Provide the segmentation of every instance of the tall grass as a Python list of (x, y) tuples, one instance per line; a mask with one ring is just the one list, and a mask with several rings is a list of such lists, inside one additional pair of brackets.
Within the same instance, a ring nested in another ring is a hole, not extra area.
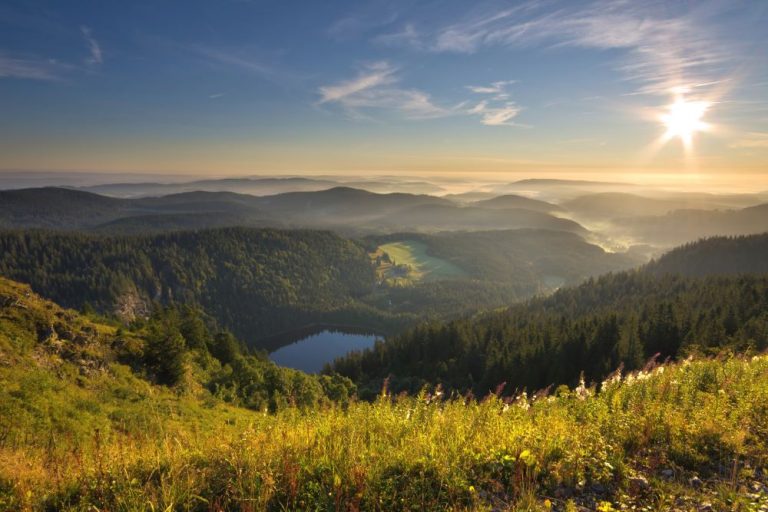
[[(659, 367), (625, 377), (613, 377), (597, 388), (558, 389), (554, 394), (503, 400), (493, 394), (481, 401), (461, 397), (441, 398), (438, 391), (413, 397), (382, 396), (374, 403), (358, 403), (312, 411), (288, 410), (272, 415), (215, 406), (184, 411), (184, 398), (163, 398), (166, 407), (144, 412), (145, 423), (94, 430), (87, 437), (61, 435), (51, 442), (42, 426), (25, 437), (14, 431), (0, 439), (0, 509), (17, 510), (201, 511), (206, 510), (573, 510), (576, 502), (606, 511), (641, 502), (651, 510), (664, 509), (671, 500), (704, 492), (687, 484), (689, 476), (698, 475), (707, 484), (707, 500), (718, 510), (749, 510), (759, 499), (739, 491), (740, 484), (760, 478), (760, 469), (768, 464), (768, 357), (750, 359), (704, 360)], [(645, 474), (650, 486), (640, 492), (630, 492), (629, 479)]]

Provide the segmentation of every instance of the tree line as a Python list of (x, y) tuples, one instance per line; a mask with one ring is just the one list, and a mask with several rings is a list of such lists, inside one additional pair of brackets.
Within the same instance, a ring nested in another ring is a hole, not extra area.
[(603, 276), (573, 288), (562, 289), (548, 298), (538, 299), (505, 310), (443, 323), (425, 323), (361, 353), (354, 353), (335, 362), (331, 369), (356, 381), (363, 396), (378, 390), (386, 378), (392, 390), (415, 391), (426, 384), (441, 384), (447, 389), (485, 395), (505, 382), (507, 393), (522, 388), (537, 390), (555, 384), (575, 384), (582, 374), (587, 381), (599, 381), (621, 366), (628, 370), (640, 369), (652, 357), (676, 359), (693, 353), (717, 353), (723, 350), (743, 351), (768, 349), (768, 275), (716, 276), (694, 278), (671, 274), (658, 275), (640, 270)]

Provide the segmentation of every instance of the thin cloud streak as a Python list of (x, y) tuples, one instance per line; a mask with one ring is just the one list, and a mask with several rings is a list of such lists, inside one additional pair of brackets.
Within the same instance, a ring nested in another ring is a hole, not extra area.
[(6, 78), (25, 79), (47, 81), (58, 81), (62, 80), (62, 74), (72, 67), (53, 60), (47, 60), (11, 57), (7, 55), (0, 53), (0, 78)]
[(505, 81), (498, 81), (494, 82), (489, 85), (485, 86), (475, 86), (471, 85), (465, 87), (474, 93), (483, 94), (504, 94), (507, 85), (511, 85), (517, 82), (514, 80), (509, 80)]
[(358, 119), (368, 119), (360, 111), (370, 109), (395, 110), (410, 119), (426, 119), (461, 115), (466, 116), (480, 116), (482, 124), (489, 126), (507, 126), (516, 125), (512, 121), (519, 113), (521, 109), (514, 102), (508, 101), (509, 95), (505, 88), (516, 81), (510, 80), (493, 82), (489, 85), (466, 87), (476, 94), (493, 94), (470, 108), (465, 108), (470, 101), (466, 100), (452, 107), (446, 107), (436, 104), (428, 93), (417, 89), (407, 89), (400, 86), (400, 78), (397, 73), (399, 69), (384, 60), (367, 64), (354, 78), (331, 85), (321, 86), (318, 90), (320, 97), (318, 104), (337, 104), (344, 108), (351, 117)]
[(384, 60), (366, 65), (355, 78), (332, 85), (321, 86), (318, 90), (320, 97), (318, 104), (336, 103), (359, 118), (359, 109), (389, 109), (399, 111), (407, 117), (415, 119), (441, 117), (451, 114), (449, 110), (434, 104), (431, 99), (429, 94), (416, 89), (406, 89), (399, 86), (400, 79), (396, 74), (398, 69)]
[(101, 48), (97, 40), (92, 36), (92, 32), (90, 28), (84, 25), (80, 27), (80, 29), (82, 34), (88, 44), (90, 55), (85, 61), (87, 65), (103, 64), (103, 56)]
[(245, 57), (233, 52), (204, 46), (193, 46), (192, 49), (201, 56), (214, 63), (237, 67), (247, 71), (266, 76), (273, 76), (277, 74), (275, 70), (270, 66), (256, 60)]
[(366, 65), (364, 70), (358, 73), (356, 78), (333, 85), (320, 87), (319, 90), (321, 97), (320, 103), (336, 101), (342, 102), (346, 101), (349, 97), (383, 85), (387, 85), (392, 84), (398, 81), (394, 75), (397, 70), (388, 63), (383, 61)]
[(485, 47), (501, 46), (518, 47), (538, 46), (559, 47), (577, 47), (601, 50), (617, 49), (627, 51), (617, 69), (625, 79), (639, 84), (637, 92), (644, 94), (669, 94), (670, 89), (723, 79), (725, 65), (732, 57), (732, 51), (709, 30), (705, 29), (694, 15), (666, 16), (659, 15), (662, 5), (654, 2), (629, 2), (625, 0), (594, 1), (574, 8), (567, 4), (565, 8), (547, 11), (548, 2), (531, 1), (511, 9), (497, 10), (475, 17), (469, 21), (457, 23), (421, 33), (412, 25), (407, 25), (403, 31), (379, 36), (373, 42), (392, 41), (423, 51), (473, 54)]
[(480, 116), (482, 124), (489, 126), (518, 126), (512, 120), (520, 114), (521, 109), (515, 102), (509, 101), (510, 95), (507, 91), (508, 86), (517, 82), (514, 80), (505, 80), (503, 81), (495, 81), (488, 85), (479, 85), (466, 86), (466, 88), (475, 93), (482, 95), (486, 98), (467, 111), (468, 114)]
[(511, 126), (516, 124), (511, 121), (520, 113), (520, 108), (513, 103), (508, 103), (502, 106), (489, 106), (488, 101), (482, 101), (474, 107), (468, 110), (468, 114), (473, 114), (481, 116), (481, 123), (487, 126)]

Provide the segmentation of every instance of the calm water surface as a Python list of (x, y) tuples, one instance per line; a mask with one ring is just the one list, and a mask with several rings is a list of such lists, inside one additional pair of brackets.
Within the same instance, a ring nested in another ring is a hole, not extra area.
[(310, 373), (318, 373), (325, 364), (352, 351), (365, 349), (373, 346), (375, 340), (380, 337), (370, 334), (361, 334), (324, 329), (316, 333), (304, 337), (269, 354), (271, 360), (280, 365), (301, 370)]

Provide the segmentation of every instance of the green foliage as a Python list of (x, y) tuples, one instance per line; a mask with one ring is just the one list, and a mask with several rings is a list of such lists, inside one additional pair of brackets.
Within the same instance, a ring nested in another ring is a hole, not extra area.
[[(442, 390), (427, 387), (413, 397), (381, 394), (371, 403), (353, 400), (354, 384), (339, 375), (312, 376), (281, 368), (250, 352), (193, 307), (158, 307), (147, 320), (121, 331), (45, 302), (22, 285), (0, 279), (0, 491), (0, 510), (244, 510), (483, 510), (662, 509), (685, 502), (695, 509), (706, 500), (714, 510), (757, 510), (768, 494), (739, 491), (745, 485), (762, 485), (762, 467), (768, 458), (768, 357), (686, 361), (608, 378), (598, 387), (560, 387), (555, 395), (490, 395), (481, 401), (454, 395), (445, 401)], [(159, 347), (170, 340), (182, 356), (184, 373), (173, 387), (160, 385)], [(692, 298), (713, 283), (741, 283), (732, 293), (741, 295), (761, 280), (741, 278), (735, 280), (673, 281)], [(597, 346), (604, 351), (621, 329), (621, 316), (614, 311), (593, 326)], [(226, 350), (210, 352), (202, 341), (230, 340)], [(631, 478), (645, 477), (648, 489), (633, 493)], [(463, 334), (456, 324), (446, 330), (448, 340), (458, 341)], [(657, 310), (663, 331), (666, 307)], [(693, 474), (701, 478), (701, 484), (688, 483)]]
[(450, 279), (467, 275), (463, 270), (450, 262), (430, 255), (427, 250), (427, 246), (423, 242), (415, 240), (404, 240), (381, 245), (379, 249), (388, 255), (388, 259), (395, 265), (406, 265), (411, 269), (407, 276), (414, 280), (429, 280)]
[[(286, 231), (233, 228), (206, 231), (130, 237), (102, 237), (89, 235), (36, 232), (12, 232), (0, 234), (0, 275), (28, 283), (37, 291), (67, 307), (82, 308), (87, 302), (101, 312), (114, 313), (126, 317), (145, 316), (154, 302), (198, 305), (237, 335), (250, 341), (303, 324), (322, 321), (329, 314), (354, 307), (360, 297), (370, 292), (374, 282), (374, 275), (366, 252), (357, 244), (327, 232), (309, 231)], [(185, 326), (191, 338), (196, 326)]]
[(768, 273), (768, 233), (747, 236), (725, 237), (714, 237), (683, 245), (672, 250), (646, 266), (646, 271), (659, 275), (668, 274), (678, 274), (690, 276), (703, 276), (715, 274), (722, 275), (728, 275), (754, 273)]
[[(322, 407), (301, 412), (290, 407), (271, 415), (216, 407), (204, 409), (185, 398), (163, 396), (164, 404), (145, 392), (137, 407), (130, 404), (131, 395), (124, 393), (125, 418), (141, 418), (142, 408), (157, 408), (159, 423), (123, 424), (125, 430), (103, 428), (83, 438), (61, 437), (59, 444), (38, 446), (30, 437), (0, 444), (0, 452), (9, 463), (0, 466), (0, 503), (17, 510), (275, 510), (541, 510), (660, 510), (672, 503), (686, 503), (694, 510), (708, 502), (714, 510), (757, 510), (768, 494), (728, 491), (759, 478), (753, 470), (766, 461), (768, 413), (768, 358), (704, 360), (664, 366), (611, 379), (596, 389), (577, 388), (557, 397), (503, 399), (493, 395), (480, 402), (461, 398), (442, 401), (436, 392), (410, 397), (381, 396), (375, 403), (353, 402), (346, 407)], [(648, 488), (633, 492), (631, 479), (643, 477)], [(110, 406), (100, 401), (85, 408), (98, 418), (98, 408)], [(40, 432), (40, 426), (25, 425), (27, 433)], [(688, 483), (691, 475), (700, 477), (700, 486)], [(147, 425), (162, 425), (162, 431), (148, 431)], [(3, 394), (0, 403), (18, 405)], [(34, 402), (39, 389), (24, 396)]]
[[(259, 410), (268, 408), (274, 410), (291, 405), (306, 408), (331, 401), (346, 402), (355, 393), (355, 387), (348, 379), (337, 376), (312, 376), (276, 365), (260, 354), (252, 353), (228, 331), (219, 329), (215, 321), (196, 308), (169, 306), (156, 308), (148, 319), (137, 322), (127, 329), (99, 324), (41, 299), (19, 284), (0, 279), (0, 365), (36, 366), (34, 362), (54, 367), (61, 378), (80, 383), (90, 376), (105, 376), (117, 371), (112, 365), (116, 361), (125, 364), (154, 383), (172, 387), (179, 393), (206, 394), (234, 404)], [(40, 380), (49, 373), (37, 369), (22, 374), (24, 378), (13, 384), (22, 386), (19, 391), (27, 395), (26, 386), (39, 386), (46, 390), (49, 386)], [(62, 382), (56, 388), (66, 389)]]
[(761, 351), (768, 347), (768, 276), (689, 278), (672, 275), (657, 276), (646, 271), (632, 271), (603, 277), (574, 288), (563, 289), (548, 298), (538, 299), (505, 310), (443, 323), (427, 323), (377, 345), (364, 353), (354, 353), (337, 361), (332, 369), (355, 380), (363, 390), (376, 391), (388, 376), (391, 389), (415, 392), (426, 383), (439, 383), (450, 390), (471, 391), (482, 396), (504, 382), (508, 393), (518, 388), (539, 389), (562, 382), (575, 385), (582, 371), (588, 381), (599, 381), (621, 365), (630, 370), (639, 369), (646, 360), (657, 355), (661, 360), (697, 353), (718, 353), (726, 349), (741, 352), (750, 350)]

